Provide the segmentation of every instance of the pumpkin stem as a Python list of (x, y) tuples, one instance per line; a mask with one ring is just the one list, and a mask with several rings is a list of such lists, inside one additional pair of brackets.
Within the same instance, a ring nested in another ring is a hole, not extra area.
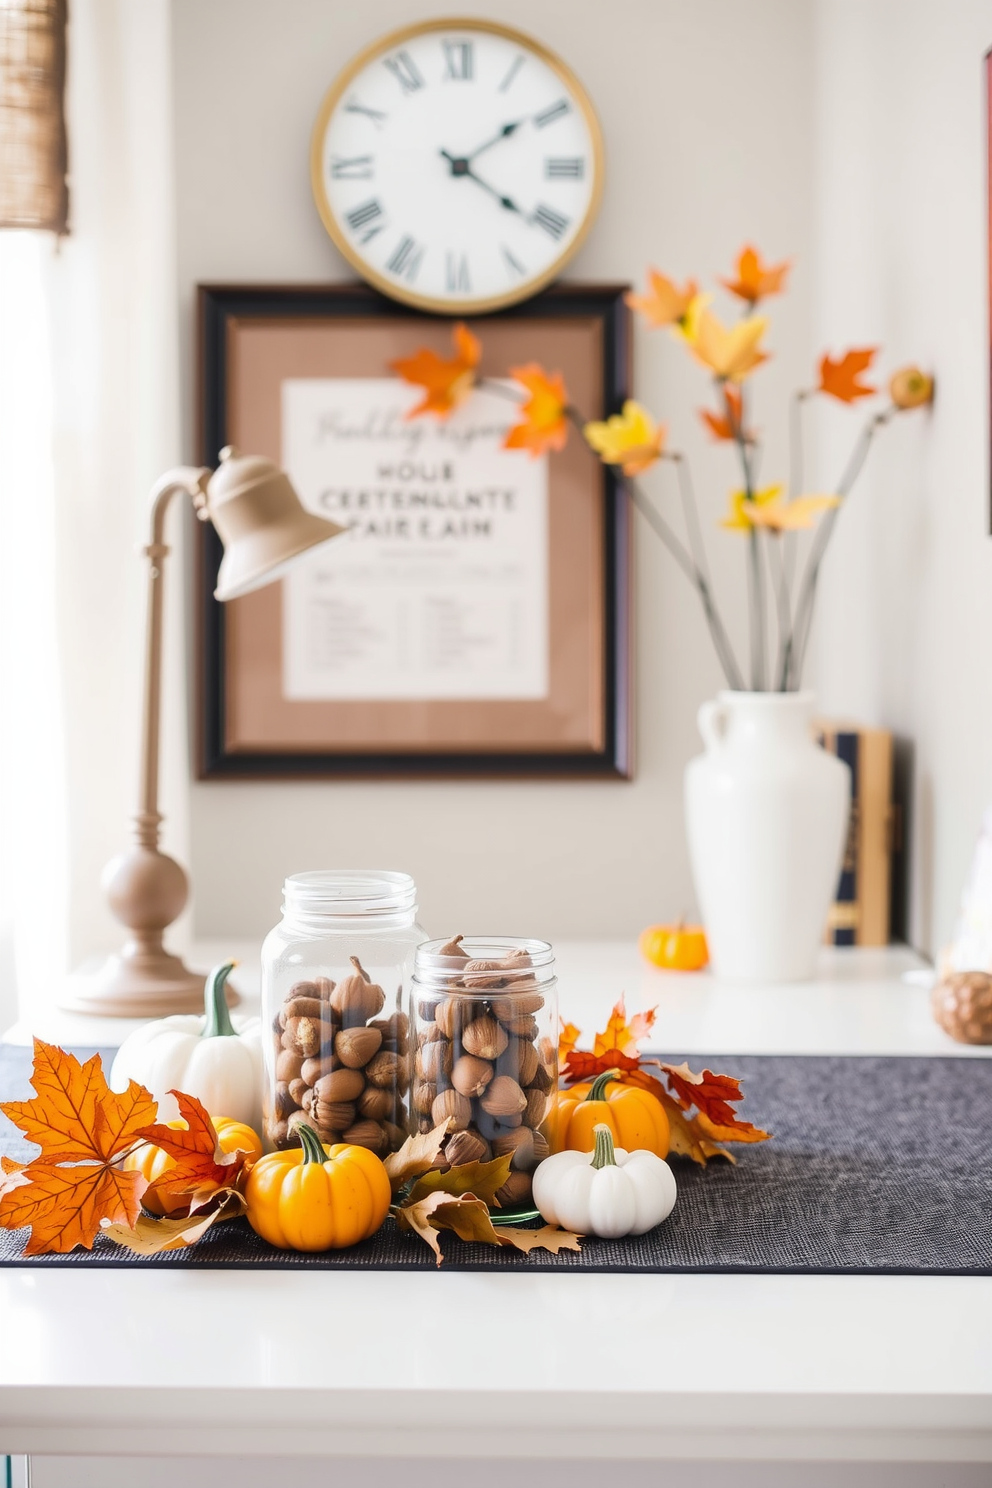
[(314, 1163), (322, 1164), (326, 1162), (327, 1155), (315, 1130), (308, 1124), (301, 1122), (297, 1128), (297, 1132), (303, 1152), (303, 1164)]
[(605, 1092), (607, 1084), (617, 1080), (620, 1072), (615, 1069), (603, 1073), (596, 1078), (586, 1098), (589, 1101), (600, 1101), (606, 1099)]
[(594, 1127), (595, 1141), (595, 1147), (590, 1166), (596, 1170), (611, 1165), (617, 1166), (613, 1138), (611, 1130), (605, 1123), (599, 1123)]
[(232, 1022), (228, 1006), (225, 985), (230, 974), (236, 965), (236, 961), (229, 961), (212, 969), (205, 981), (204, 1003), (205, 1007), (205, 1024), (201, 1037), (237, 1036), (237, 1031)]

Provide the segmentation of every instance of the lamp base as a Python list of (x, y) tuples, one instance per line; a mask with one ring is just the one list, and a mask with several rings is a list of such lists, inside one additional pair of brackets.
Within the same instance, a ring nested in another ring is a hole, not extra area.
[(190, 971), (179, 957), (164, 950), (150, 951), (132, 944), (109, 958), (99, 970), (90, 975), (74, 977), (59, 1000), (59, 1007), (65, 1010), (92, 1015), (133, 1018), (152, 1018), (180, 1013), (203, 1013), (205, 974)]

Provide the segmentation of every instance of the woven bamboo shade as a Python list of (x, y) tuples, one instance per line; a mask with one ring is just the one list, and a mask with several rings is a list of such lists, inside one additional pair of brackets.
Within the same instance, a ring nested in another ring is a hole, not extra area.
[(68, 219), (67, 146), (64, 106), (67, 0), (0, 0), (0, 229), (33, 228), (65, 233)]

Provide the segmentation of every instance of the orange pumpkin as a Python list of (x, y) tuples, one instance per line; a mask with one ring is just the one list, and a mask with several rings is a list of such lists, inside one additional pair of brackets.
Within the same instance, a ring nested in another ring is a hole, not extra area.
[[(212, 1121), (221, 1151), (228, 1153), (238, 1150), (249, 1153), (253, 1159), (262, 1155), (261, 1141), (252, 1127), (229, 1118), (213, 1117)], [(175, 1163), (174, 1158), (158, 1146), (146, 1145), (127, 1157), (124, 1164), (125, 1170), (138, 1171), (152, 1184), (163, 1177)], [(146, 1192), (141, 1202), (148, 1212), (158, 1217), (184, 1212), (189, 1201), (178, 1195), (173, 1201), (158, 1202)], [(166, 1123), (171, 1129), (184, 1130), (188, 1124), (183, 1120), (177, 1119)]]
[(695, 971), (704, 968), (708, 961), (708, 948), (703, 927), (681, 923), (676, 926), (657, 925), (649, 927), (642, 932), (638, 942), (641, 953), (648, 962), (657, 967), (668, 970)]
[(596, 1144), (594, 1128), (604, 1122), (609, 1128), (616, 1144), (627, 1151), (647, 1150), (664, 1159), (669, 1151), (670, 1129), (667, 1115), (660, 1101), (648, 1091), (636, 1086), (626, 1085), (616, 1079), (617, 1071), (609, 1071), (599, 1076), (592, 1084), (578, 1084), (567, 1090), (559, 1092), (556, 1107), (548, 1121), (547, 1135), (552, 1152), (568, 1150), (591, 1152)]

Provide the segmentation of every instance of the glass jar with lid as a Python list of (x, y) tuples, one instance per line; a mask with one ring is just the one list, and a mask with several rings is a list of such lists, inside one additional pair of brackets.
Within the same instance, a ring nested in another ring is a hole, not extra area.
[(411, 1090), (411, 1118), (423, 1133), (450, 1119), (442, 1160), (451, 1165), (512, 1155), (510, 1178), (496, 1197), (504, 1209), (526, 1207), (531, 1199), (531, 1172), (549, 1151), (544, 1128), (557, 1090), (558, 1013), (554, 953), (549, 943), (531, 939), (457, 936), (452, 941), (428, 941), (417, 949), (411, 996), (411, 1040), (414, 1056)]
[(407, 1001), (417, 946), (427, 938), (418, 920), (415, 881), (405, 873), (371, 870), (328, 870), (295, 874), (285, 880), (282, 919), (265, 940), (262, 951), (262, 1016), (267, 1035), (264, 1042), (263, 1132), (267, 1150), (299, 1145), (297, 1128), (302, 1121), (314, 1127), (325, 1144), (344, 1141), (369, 1148), (380, 1156), (397, 1149), (407, 1137), (410, 1046)]

